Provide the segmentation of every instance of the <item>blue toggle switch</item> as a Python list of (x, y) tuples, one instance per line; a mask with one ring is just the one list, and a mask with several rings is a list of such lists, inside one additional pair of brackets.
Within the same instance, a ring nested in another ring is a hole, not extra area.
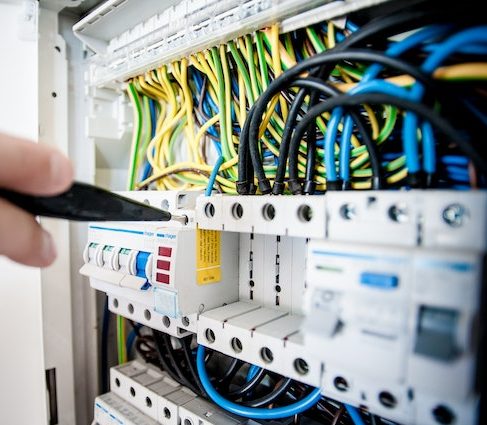
[(145, 269), (150, 253), (146, 252), (140, 252), (137, 254), (136, 261), (136, 276), (144, 278), (148, 279), (145, 273)]

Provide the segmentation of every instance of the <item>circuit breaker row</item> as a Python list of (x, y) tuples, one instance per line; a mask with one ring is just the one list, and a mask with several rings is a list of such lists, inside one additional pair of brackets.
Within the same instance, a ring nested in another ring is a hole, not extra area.
[[(180, 192), (135, 193), (136, 199), (185, 213), (189, 220), (188, 226), (126, 223), (91, 226), (83, 273), (87, 274), (93, 287), (107, 293), (111, 311), (176, 337), (196, 333), (199, 344), (321, 389), (324, 395), (349, 404), (366, 406), (371, 412), (404, 424), (473, 423), (477, 397), (474, 390), (476, 343), (472, 336), (478, 324), (479, 296), (483, 273), (486, 198), (483, 193), (433, 192), (414, 191), (402, 193), (370, 191), (366, 193), (346, 192), (322, 196), (282, 197), (198, 197)], [(126, 277), (142, 279), (137, 286), (124, 285)], [(165, 270), (170, 277), (169, 283), (156, 278)], [(132, 263), (121, 258), (128, 253)]]

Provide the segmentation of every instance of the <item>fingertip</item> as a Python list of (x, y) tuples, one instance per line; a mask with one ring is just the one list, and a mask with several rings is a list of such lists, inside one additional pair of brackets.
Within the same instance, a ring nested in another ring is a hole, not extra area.
[(50, 233), (42, 229), (42, 235), (41, 246), (39, 254), (39, 267), (45, 267), (51, 265), (57, 257), (57, 253), (54, 241)]
[(0, 198), (0, 255), (4, 255), (12, 260), (25, 265), (37, 267), (46, 267), (52, 264), (56, 257), (56, 250), (53, 238), (48, 232), (43, 229), (33, 216), (21, 209)]
[(33, 252), (28, 249), (22, 252), (17, 252), (7, 255), (13, 261), (32, 267), (40, 267), (42, 268), (50, 266), (55, 260), (57, 256), (57, 252), (55, 246), (52, 236), (46, 231), (42, 229), (42, 235), (38, 251)]
[(71, 162), (67, 157), (57, 150), (53, 150), (50, 155), (49, 163), (50, 187), (46, 189), (51, 193), (62, 192), (68, 189), (72, 185), (73, 179), (73, 168)]

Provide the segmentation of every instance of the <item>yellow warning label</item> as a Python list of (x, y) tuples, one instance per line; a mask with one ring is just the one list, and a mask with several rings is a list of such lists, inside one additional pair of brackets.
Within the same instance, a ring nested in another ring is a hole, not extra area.
[(218, 282), (221, 280), (221, 236), (219, 231), (201, 229), (197, 228), (196, 233), (196, 261), (197, 281), (198, 285), (203, 285)]

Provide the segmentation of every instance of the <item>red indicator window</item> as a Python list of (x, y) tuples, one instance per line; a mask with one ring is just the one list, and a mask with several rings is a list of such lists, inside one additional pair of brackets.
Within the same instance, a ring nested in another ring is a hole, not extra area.
[(170, 247), (159, 247), (159, 248), (158, 252), (160, 256), (170, 257), (172, 253), (172, 248)]
[(162, 260), (157, 260), (157, 268), (161, 270), (170, 270), (170, 265), (171, 265), (170, 261)]
[(170, 282), (170, 276), (167, 274), (161, 273), (157, 273), (156, 276), (156, 280), (157, 282), (165, 284), (169, 284)]

